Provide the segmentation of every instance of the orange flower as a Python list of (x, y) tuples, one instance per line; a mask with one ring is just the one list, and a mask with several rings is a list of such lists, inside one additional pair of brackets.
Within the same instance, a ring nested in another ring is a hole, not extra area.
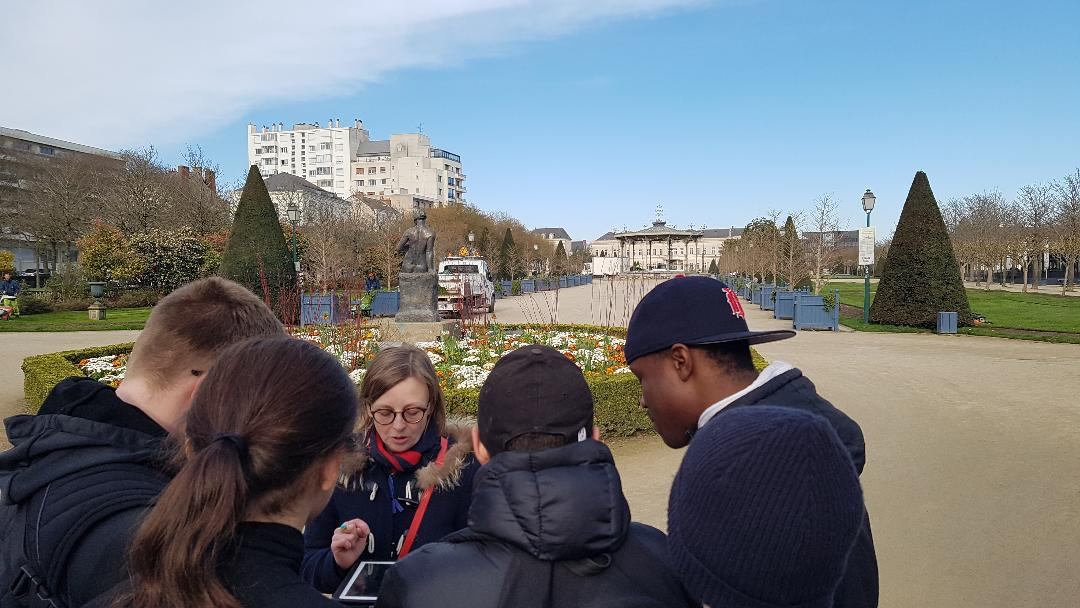
[(564, 353), (565, 355), (570, 361), (575, 362), (576, 362), (576, 360), (575, 356), (571, 353)]

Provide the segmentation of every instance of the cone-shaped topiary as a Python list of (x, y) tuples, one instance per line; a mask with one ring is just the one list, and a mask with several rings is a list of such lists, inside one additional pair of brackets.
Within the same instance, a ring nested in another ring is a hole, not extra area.
[(957, 312), (959, 325), (971, 325), (971, 315), (969, 304), (951, 242), (940, 211), (925, 173), (921, 171), (916, 173), (896, 229), (878, 288), (870, 310), (870, 318), (873, 323), (932, 328), (936, 326), (938, 311)]
[(714, 275), (719, 273), (718, 265), (715, 259), (712, 259), (709, 265), (708, 269), (708, 273)]
[(253, 165), (250, 169), (239, 203), (220, 269), (220, 275), (247, 287), (259, 296), (268, 299), (270, 305), (277, 311), (282, 294), (293, 293), (296, 283), (296, 274), (290, 251), (287, 246), (278, 215), (258, 168)]

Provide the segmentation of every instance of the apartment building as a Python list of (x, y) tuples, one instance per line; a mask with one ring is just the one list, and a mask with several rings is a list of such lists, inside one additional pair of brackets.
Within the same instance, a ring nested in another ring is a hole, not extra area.
[(298, 123), (287, 131), (282, 123), (259, 129), (253, 124), (248, 125), (249, 163), (259, 166), (264, 178), (283, 172), (296, 175), (342, 198), (349, 198), (357, 195), (381, 200), (401, 210), (407, 210), (415, 206), (439, 206), (463, 202), (466, 190), (460, 156), (432, 146), (429, 137), (421, 133), (392, 135), (388, 140), (371, 140), (360, 119), (354, 120), (351, 126), (342, 127), (340, 120), (334, 119), (325, 127), (316, 124)]

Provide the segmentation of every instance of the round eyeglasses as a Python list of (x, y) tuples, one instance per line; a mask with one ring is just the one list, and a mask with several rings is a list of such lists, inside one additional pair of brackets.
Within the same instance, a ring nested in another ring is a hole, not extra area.
[(425, 408), (408, 408), (400, 412), (390, 409), (378, 409), (372, 410), (372, 415), (374, 420), (377, 424), (385, 426), (393, 424), (399, 414), (407, 424), (416, 424), (423, 420), (428, 410)]

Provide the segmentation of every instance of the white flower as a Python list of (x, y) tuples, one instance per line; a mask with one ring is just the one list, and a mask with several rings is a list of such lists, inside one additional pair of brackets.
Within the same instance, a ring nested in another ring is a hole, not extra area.
[(362, 382), (365, 375), (366, 371), (365, 369), (356, 369), (348, 373), (350, 379), (355, 385), (359, 386)]
[(433, 365), (437, 365), (443, 361), (443, 357), (431, 351), (427, 351), (427, 355), (432, 364)]
[(632, 373), (631, 370), (627, 367), (620, 367), (613, 373), (616, 374), (623, 374)]

